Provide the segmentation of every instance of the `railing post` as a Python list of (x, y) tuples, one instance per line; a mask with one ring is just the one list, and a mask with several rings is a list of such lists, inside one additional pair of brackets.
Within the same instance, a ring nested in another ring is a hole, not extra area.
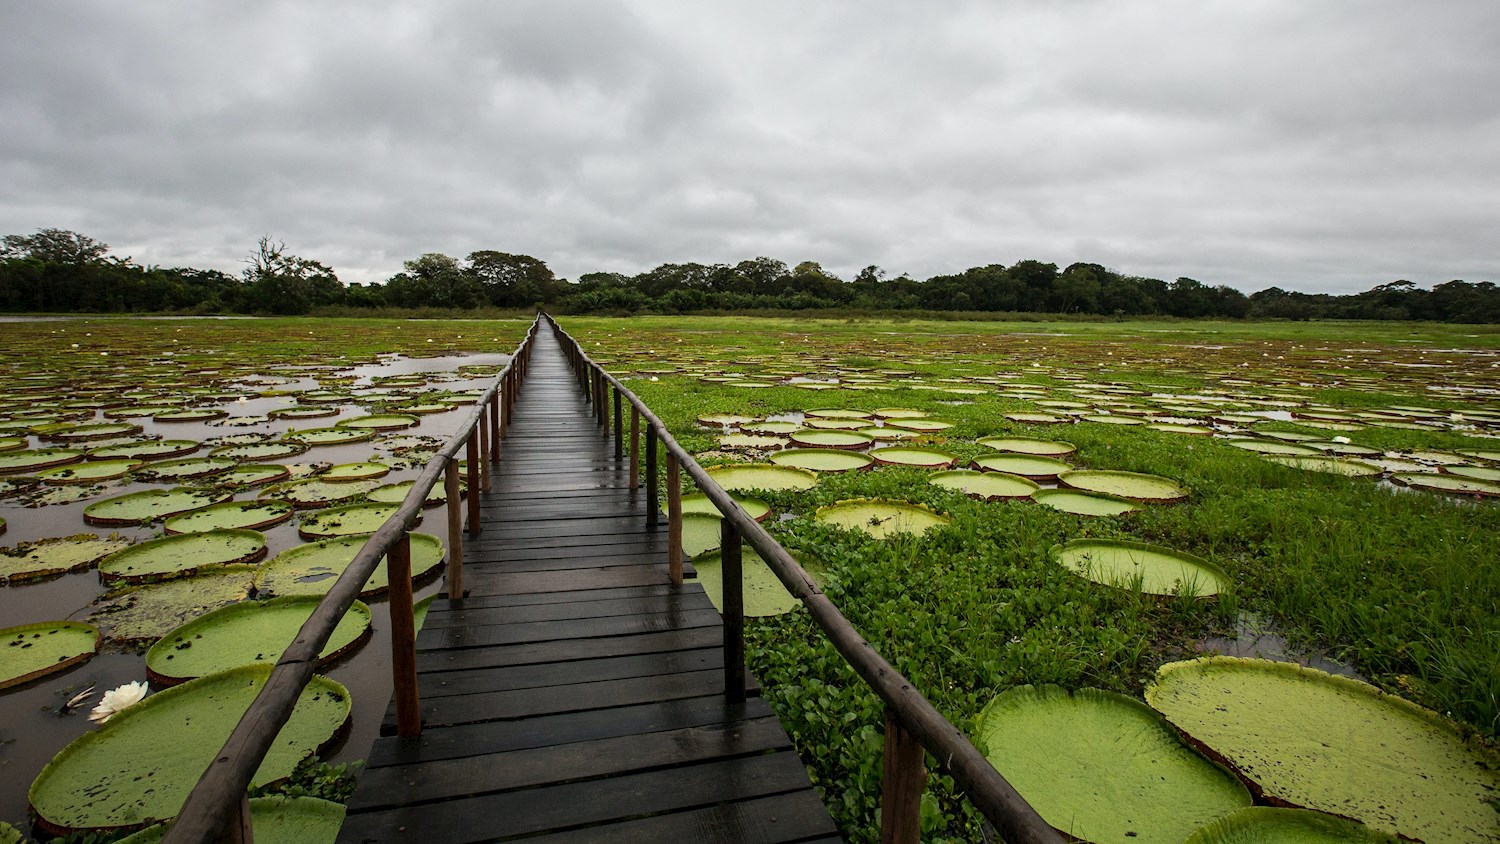
[(250, 814), (248, 789), (241, 797), (228, 821), (215, 839), (215, 844), (253, 844), (253, 832), (252, 819)]
[(668, 556), (670, 580), (673, 585), (680, 586), (683, 582), (683, 556), (681, 491), (679, 465), (678, 460), (669, 452), (666, 459), (666, 475), (668, 518)]
[(640, 486), (639, 452), (640, 416), (639, 410), (632, 403), (631, 416), (629, 452), (629, 482), (632, 493)]
[(460, 490), (458, 463), (457, 459), (450, 459), (445, 467), (444, 484), (448, 531), (448, 567), (447, 578), (449, 599), (458, 599), (463, 597), (463, 505)]
[(498, 465), (500, 452), (499, 443), (501, 434), (500, 421), (500, 389), (492, 394), (488, 404), (490, 439), (491, 443), (490, 462)]
[(613, 420), (615, 456), (616, 462), (623, 458), (622, 397), (619, 388), (615, 386), (612, 390), (613, 400)]
[(646, 505), (646, 528), (652, 531), (656, 530), (659, 521), (657, 479), (657, 441), (656, 432), (648, 427), (645, 433), (646, 451), (646, 464), (645, 479), (647, 500)]
[(920, 812), (921, 796), (926, 784), (925, 752), (917, 738), (904, 728), (897, 713), (887, 707), (885, 722), (881, 816), (881, 844), (917, 844), (920, 838)]
[(480, 510), (480, 495), (481, 489), (479, 474), (481, 459), (478, 439), (472, 432), (467, 442), (466, 454), (468, 463), (467, 468), (467, 482), (468, 492), (467, 499), (468, 523), (468, 533), (477, 535), (482, 529)]
[(607, 382), (600, 370), (595, 369), (596, 397), (596, 415), (598, 425), (608, 431), (608, 389)]
[(745, 655), (743, 635), (743, 596), (741, 538), (732, 521), (728, 517), (721, 519), (721, 562), (723, 657), (725, 676), (725, 700), (730, 703), (740, 703), (746, 699), (745, 678)]
[(490, 453), (492, 449), (487, 428), (482, 417), (475, 426), (475, 433), (478, 439), (478, 449), (480, 457), (480, 465), (481, 487), (484, 493), (491, 492), (491, 480)]
[(409, 534), (404, 530), (400, 538), (387, 554), (388, 590), (391, 633), (392, 666), (397, 714), (397, 734), (405, 739), (421, 735), (421, 722), (415, 656), (415, 632)]

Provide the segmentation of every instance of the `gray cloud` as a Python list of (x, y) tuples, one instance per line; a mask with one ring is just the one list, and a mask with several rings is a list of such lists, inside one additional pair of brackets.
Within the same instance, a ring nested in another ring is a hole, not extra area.
[(665, 261), (814, 260), (847, 277), (868, 263), (920, 277), (1021, 258), (1098, 261), (1124, 272), (1260, 288), (1356, 291), (1390, 280), (1497, 279), (1500, 249), (1492, 235), (1500, 206), (1500, 57), (1490, 43), (1500, 28), (1500, 6), (1479, 0), (1417, 5), (1386, 0), (1234, 4), (1102, 2), (763, 4), (737, 8), (682, 2), (578, 2), (13, 4), (0, 36), (0, 231), (74, 227), (143, 262), (236, 268), (258, 235), (269, 231), (353, 281), (382, 280), (420, 252), (495, 248), (538, 255), (567, 277), (593, 270), (635, 272)]

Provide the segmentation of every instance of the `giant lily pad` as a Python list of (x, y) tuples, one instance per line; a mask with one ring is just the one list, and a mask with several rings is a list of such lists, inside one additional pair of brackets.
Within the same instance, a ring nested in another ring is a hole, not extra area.
[(97, 460), (64, 465), (36, 472), (36, 477), (45, 483), (55, 485), (88, 484), (121, 478), (142, 464), (139, 460), (125, 459)]
[(150, 490), (119, 496), (94, 503), (85, 508), (83, 516), (85, 522), (96, 525), (122, 525), (143, 524), (193, 510), (224, 501), (232, 497), (230, 492), (217, 490), (177, 488), (170, 490)]
[(92, 533), (78, 536), (43, 540), (0, 552), (0, 582), (18, 583), (73, 571), (86, 570), (103, 558), (130, 545), (130, 540), (113, 537), (102, 540)]
[[(258, 844), (334, 844), (347, 811), (343, 804), (311, 797), (288, 797), (276, 795), (267, 797), (253, 798), (248, 801), (254, 841)], [(119, 840), (116, 844), (161, 844), (169, 824), (157, 824)]]
[(295, 481), (266, 488), (259, 493), (259, 497), (281, 499), (291, 504), (297, 509), (314, 509), (358, 499), (380, 485), (376, 481), (325, 482), (315, 478), (310, 480)]
[[(753, 520), (762, 521), (770, 514), (771, 508), (767, 502), (758, 498), (731, 493), (731, 498), (741, 506)], [(718, 508), (702, 493), (695, 493), (681, 497), (681, 501), (683, 513), (696, 512), (718, 514)]]
[(412, 415), (396, 414), (379, 414), (346, 419), (335, 423), (337, 427), (376, 431), (405, 429), (418, 425), (420, 421), (418, 417)]
[[(31, 785), (29, 796), (39, 827), (50, 832), (65, 833), (72, 830), (129, 828), (173, 816), (260, 690), (272, 667), (256, 665), (229, 670), (157, 693), (115, 715), (97, 731), (84, 734), (58, 753)], [(290, 718), (253, 777), (251, 785), (262, 785), (285, 779), (302, 759), (328, 745), (349, 719), (350, 705), (349, 690), (331, 679), (316, 676), (301, 695)]]
[(1392, 480), (1397, 483), (1414, 488), (1460, 495), (1481, 496), (1500, 496), (1500, 484), (1456, 475), (1418, 472), (1398, 472), (1392, 474)]
[(87, 660), (93, 656), (99, 643), (99, 630), (92, 625), (67, 621), (54, 621), (19, 626), (0, 630), (0, 689), (5, 689), (64, 670)]
[[(769, 567), (751, 548), (745, 547), (741, 553), (743, 610), (745, 617), (762, 617), (784, 614), (796, 608), (800, 602), (789, 593)], [(714, 606), (722, 612), (722, 554), (717, 550), (699, 555), (692, 560), (697, 574), (697, 581), (704, 589)], [(798, 560), (815, 582), (819, 580), (819, 571), (814, 565)]]
[(1160, 476), (1120, 471), (1094, 470), (1076, 470), (1059, 474), (1059, 483), (1070, 488), (1115, 495), (1136, 501), (1155, 502), (1179, 501), (1187, 497), (1189, 491), (1174, 481)]
[(139, 478), (163, 482), (176, 482), (182, 480), (206, 477), (222, 473), (236, 466), (237, 460), (219, 456), (198, 458), (189, 458), (150, 463), (143, 467), (137, 474)]
[(241, 464), (213, 477), (213, 483), (223, 486), (234, 486), (245, 487), (282, 481), (290, 476), (289, 467), (277, 464)]
[(877, 462), (886, 465), (936, 469), (950, 467), (957, 459), (955, 455), (937, 449), (912, 446), (891, 446), (873, 450), (869, 453)]
[(106, 583), (122, 581), (131, 583), (191, 576), (205, 569), (258, 561), (266, 554), (266, 541), (264, 535), (252, 530), (221, 529), (195, 533), (186, 533), (147, 541), (116, 552), (99, 563), (100, 579)]
[(310, 446), (331, 446), (366, 441), (372, 439), (376, 433), (375, 429), (331, 427), (327, 428), (317, 428), (291, 432), (286, 435), (287, 439), (304, 443)]
[(223, 529), (239, 529), (258, 530), (278, 524), (291, 518), (294, 509), (289, 503), (275, 500), (252, 502), (226, 502), (169, 518), (162, 525), (167, 534), (198, 533)]
[(1434, 713), (1361, 682), (1289, 663), (1229, 657), (1210, 657), (1164, 665), (1145, 692), (1146, 700), (1195, 743), (1234, 769), (1268, 799), (1279, 804), (1317, 809), (1356, 819), (1375, 829), (1428, 843), (1500, 840), (1500, 820), (1491, 802), (1500, 790), (1500, 760), (1462, 738), (1451, 723)]
[(64, 428), (47, 431), (41, 438), (46, 440), (61, 442), (79, 442), (98, 439), (105, 439), (140, 433), (142, 427), (133, 423), (119, 422), (107, 422), (76, 425), (70, 425)]
[[(260, 592), (276, 595), (321, 595), (327, 592), (360, 550), (369, 535), (340, 537), (306, 544), (285, 551), (261, 566), (254, 584)], [(431, 573), (443, 562), (444, 548), (437, 537), (422, 533), (411, 533), (410, 538), (412, 575), (414, 580)], [(361, 597), (370, 598), (384, 593), (389, 586), (386, 560), (382, 559), (361, 591)]]
[(891, 418), (886, 421), (886, 425), (924, 433), (931, 433), (952, 427), (953, 423), (943, 420), (927, 418)]
[(923, 505), (910, 502), (881, 499), (850, 499), (820, 508), (814, 513), (817, 521), (853, 530), (860, 530), (880, 540), (897, 533), (920, 534), (933, 527), (949, 524), (949, 518)]
[(934, 473), (927, 479), (934, 485), (961, 491), (968, 495), (983, 499), (1008, 498), (1027, 498), (1039, 488), (1038, 483), (1022, 477), (1000, 472), (982, 472), (965, 468)]
[(319, 480), (327, 482), (342, 482), (377, 479), (391, 472), (391, 466), (376, 462), (359, 462), (335, 465), (319, 476)]
[(858, 449), (868, 446), (873, 442), (873, 438), (855, 431), (808, 429), (802, 429), (788, 435), (789, 439), (798, 446), (809, 448)]
[(1457, 476), (1489, 483), (1500, 483), (1500, 467), (1465, 465), (1451, 465), (1443, 467), (1443, 471)]
[(252, 566), (233, 566), (197, 576), (117, 589), (98, 601), (88, 620), (104, 628), (109, 639), (130, 643), (153, 641), (185, 622), (216, 608), (245, 599), (249, 594), (256, 568)]
[(976, 442), (1000, 452), (1016, 453), (1050, 457), (1061, 457), (1076, 451), (1076, 446), (1069, 442), (1010, 436), (985, 437)]
[(122, 458), (139, 460), (173, 458), (188, 455), (200, 449), (202, 444), (193, 440), (176, 439), (174, 440), (153, 440), (95, 447), (89, 450), (89, 458), (94, 459)]
[(1091, 842), (1154, 842), (1176, 844), (1198, 827), (1251, 804), (1246, 788), (1229, 774), (1183, 744), (1158, 714), (1130, 697), (1087, 687), (1071, 693), (1057, 687), (1021, 685), (1001, 693), (980, 713), (977, 741), (993, 765), (1049, 824), (1076, 840)]
[(1183, 595), (1197, 597), (1215, 595), (1231, 586), (1230, 576), (1213, 563), (1190, 554), (1163, 547), (1121, 540), (1095, 539), (1075, 539), (1052, 549), (1054, 559), (1080, 576), (1098, 583), (1158, 595)]
[(377, 529), (399, 509), (398, 504), (367, 503), (327, 509), (303, 517), (298, 532), (303, 538), (312, 539), (327, 538), (371, 533)]
[(778, 449), (785, 446), (790, 442), (786, 437), (749, 433), (720, 434), (716, 439), (720, 448), (734, 450), (763, 450)]
[[(383, 485), (371, 490), (366, 497), (368, 501), (389, 504), (401, 504), (416, 481), (404, 481)], [(440, 506), (446, 502), (446, 493), (444, 484), (438, 483), (430, 489), (424, 501), (423, 506), (428, 507)]]
[(1070, 464), (1056, 458), (1022, 454), (999, 454), (977, 458), (973, 462), (974, 467), (986, 471), (1003, 472), (1037, 480), (1047, 480), (1054, 479), (1073, 468)]
[(302, 454), (308, 450), (308, 444), (300, 441), (278, 441), (229, 445), (214, 449), (211, 453), (213, 457), (236, 460), (255, 461), (277, 460)]
[(1359, 461), (1321, 456), (1267, 455), (1263, 459), (1283, 465), (1303, 470), (1354, 477), (1368, 477), (1381, 475), (1383, 470), (1378, 466)]
[(1261, 454), (1303, 456), (1317, 456), (1320, 452), (1317, 448), (1278, 440), (1248, 439), (1231, 439), (1224, 441), (1227, 445)]
[(0, 474), (8, 474), (31, 472), (81, 461), (85, 454), (81, 451), (72, 449), (50, 448), (0, 453)]
[(1333, 815), (1308, 810), (1253, 806), (1238, 811), (1201, 827), (1186, 839), (1182, 844), (1398, 844), (1398, 839), (1372, 830), (1365, 826)]
[[(275, 663), (319, 604), (321, 596), (291, 596), (264, 601), (246, 601), (214, 610), (171, 631), (148, 650), (144, 657), (151, 682), (162, 685), (172, 685), (212, 673), (252, 663)], [(337, 626), (320, 655), (319, 664), (326, 665), (359, 646), (369, 637), (371, 621), (369, 606), (357, 600)]]
[(779, 466), (788, 466), (820, 472), (842, 472), (866, 468), (874, 462), (872, 457), (858, 452), (837, 449), (807, 448), (799, 448), (786, 450), (770, 456), (769, 461)]
[(682, 540), (684, 556), (691, 558), (710, 550), (716, 551), (721, 548), (722, 517), (718, 513), (694, 512), (684, 512), (682, 516)]
[(772, 464), (729, 464), (707, 468), (706, 472), (719, 486), (729, 491), (748, 491), (755, 490), (778, 491), (783, 490), (804, 491), (817, 485), (817, 475), (809, 470)]
[(1119, 515), (1142, 509), (1142, 505), (1131, 500), (1119, 496), (1068, 489), (1040, 489), (1031, 494), (1031, 498), (1037, 502), (1061, 511), (1081, 516), (1106, 516)]

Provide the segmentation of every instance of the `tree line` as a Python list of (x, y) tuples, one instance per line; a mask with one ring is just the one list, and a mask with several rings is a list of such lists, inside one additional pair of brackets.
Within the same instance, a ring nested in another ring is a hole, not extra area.
[(1184, 277), (1172, 281), (1122, 274), (1093, 263), (1056, 264), (1032, 260), (982, 266), (922, 280), (890, 275), (872, 265), (845, 281), (809, 260), (790, 267), (775, 258), (760, 257), (733, 264), (668, 263), (636, 275), (602, 272), (585, 273), (575, 282), (557, 278), (542, 260), (522, 254), (480, 249), (461, 259), (432, 252), (404, 262), (402, 270), (380, 284), (344, 284), (327, 264), (289, 254), (284, 243), (267, 236), (259, 239), (237, 277), (217, 270), (146, 266), (109, 254), (108, 246), (77, 232), (44, 228), (32, 235), (6, 235), (0, 248), (0, 311), (16, 313), (164, 312), (274, 314), (283, 315), (387, 309), (547, 309), (560, 313), (670, 313), (761, 310), (934, 311), (977, 313), (1033, 313), (1125, 317), (1429, 320), (1474, 323), (1500, 323), (1500, 288), (1490, 282), (1449, 281), (1427, 290), (1402, 279), (1354, 295), (1308, 294), (1273, 287), (1250, 294)]

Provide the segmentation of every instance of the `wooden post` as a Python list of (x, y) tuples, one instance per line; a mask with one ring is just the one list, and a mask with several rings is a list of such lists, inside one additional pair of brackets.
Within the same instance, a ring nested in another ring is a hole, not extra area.
[(242, 796), (231, 816), (215, 840), (216, 844), (253, 844), (253, 831), (249, 805), (248, 789)]
[(640, 414), (638, 409), (632, 404), (631, 413), (631, 418), (629, 452), (629, 482), (632, 493), (640, 486), (639, 453), (639, 442)]
[(623, 459), (623, 436), (622, 413), (622, 396), (619, 388), (615, 387), (612, 391), (613, 397), (613, 420), (615, 456), (615, 461)]
[(649, 428), (645, 431), (646, 453), (645, 479), (647, 500), (646, 505), (646, 526), (648, 530), (653, 531), (657, 529), (659, 519), (658, 504), (657, 473), (657, 441), (655, 431)]
[(488, 430), (482, 417), (475, 426), (479, 444), (481, 485), (482, 491), (488, 494), (491, 490), (491, 480), (490, 453), (492, 449), (489, 439)]
[(418, 687), (415, 660), (415, 631), (409, 533), (403, 532), (400, 539), (387, 554), (388, 580), (388, 603), (391, 631), (392, 666), (397, 714), (397, 732), (400, 737), (411, 738), (421, 735), (421, 725)]
[(499, 464), (499, 442), (501, 434), (500, 423), (500, 393), (498, 389), (491, 397), (489, 404), (489, 425), (491, 446), (490, 455), (490, 463)]
[(448, 568), (447, 572), (448, 594), (449, 599), (458, 599), (463, 597), (463, 521), (458, 464), (457, 459), (450, 459), (445, 468), (444, 483), (445, 499), (448, 527)]
[(479, 473), (481, 458), (479, 452), (479, 439), (472, 431), (467, 442), (467, 487), (468, 533), (476, 535), (482, 531), (482, 524), (480, 512), (480, 495), (481, 489), (479, 477)]
[(740, 703), (746, 699), (745, 678), (745, 655), (743, 635), (743, 590), (741, 556), (741, 537), (730, 519), (724, 517), (721, 521), (721, 571), (723, 644), (725, 680), (725, 698), (727, 703)]
[(921, 796), (926, 784), (925, 752), (917, 739), (903, 727), (896, 712), (886, 708), (881, 817), (881, 844), (917, 844), (920, 838), (920, 812)]
[(608, 431), (608, 385), (601, 371), (594, 368), (597, 400), (596, 407), (596, 413), (598, 425)]
[(501, 399), (501, 435), (504, 436), (508, 431), (508, 427), (512, 410), (512, 390), (511, 386), (515, 372), (514, 367), (506, 373), (502, 382)]
[(669, 530), (668, 535), (668, 556), (670, 580), (673, 585), (680, 586), (683, 582), (683, 556), (681, 490), (679, 466), (678, 460), (669, 451), (666, 461), (666, 476)]

